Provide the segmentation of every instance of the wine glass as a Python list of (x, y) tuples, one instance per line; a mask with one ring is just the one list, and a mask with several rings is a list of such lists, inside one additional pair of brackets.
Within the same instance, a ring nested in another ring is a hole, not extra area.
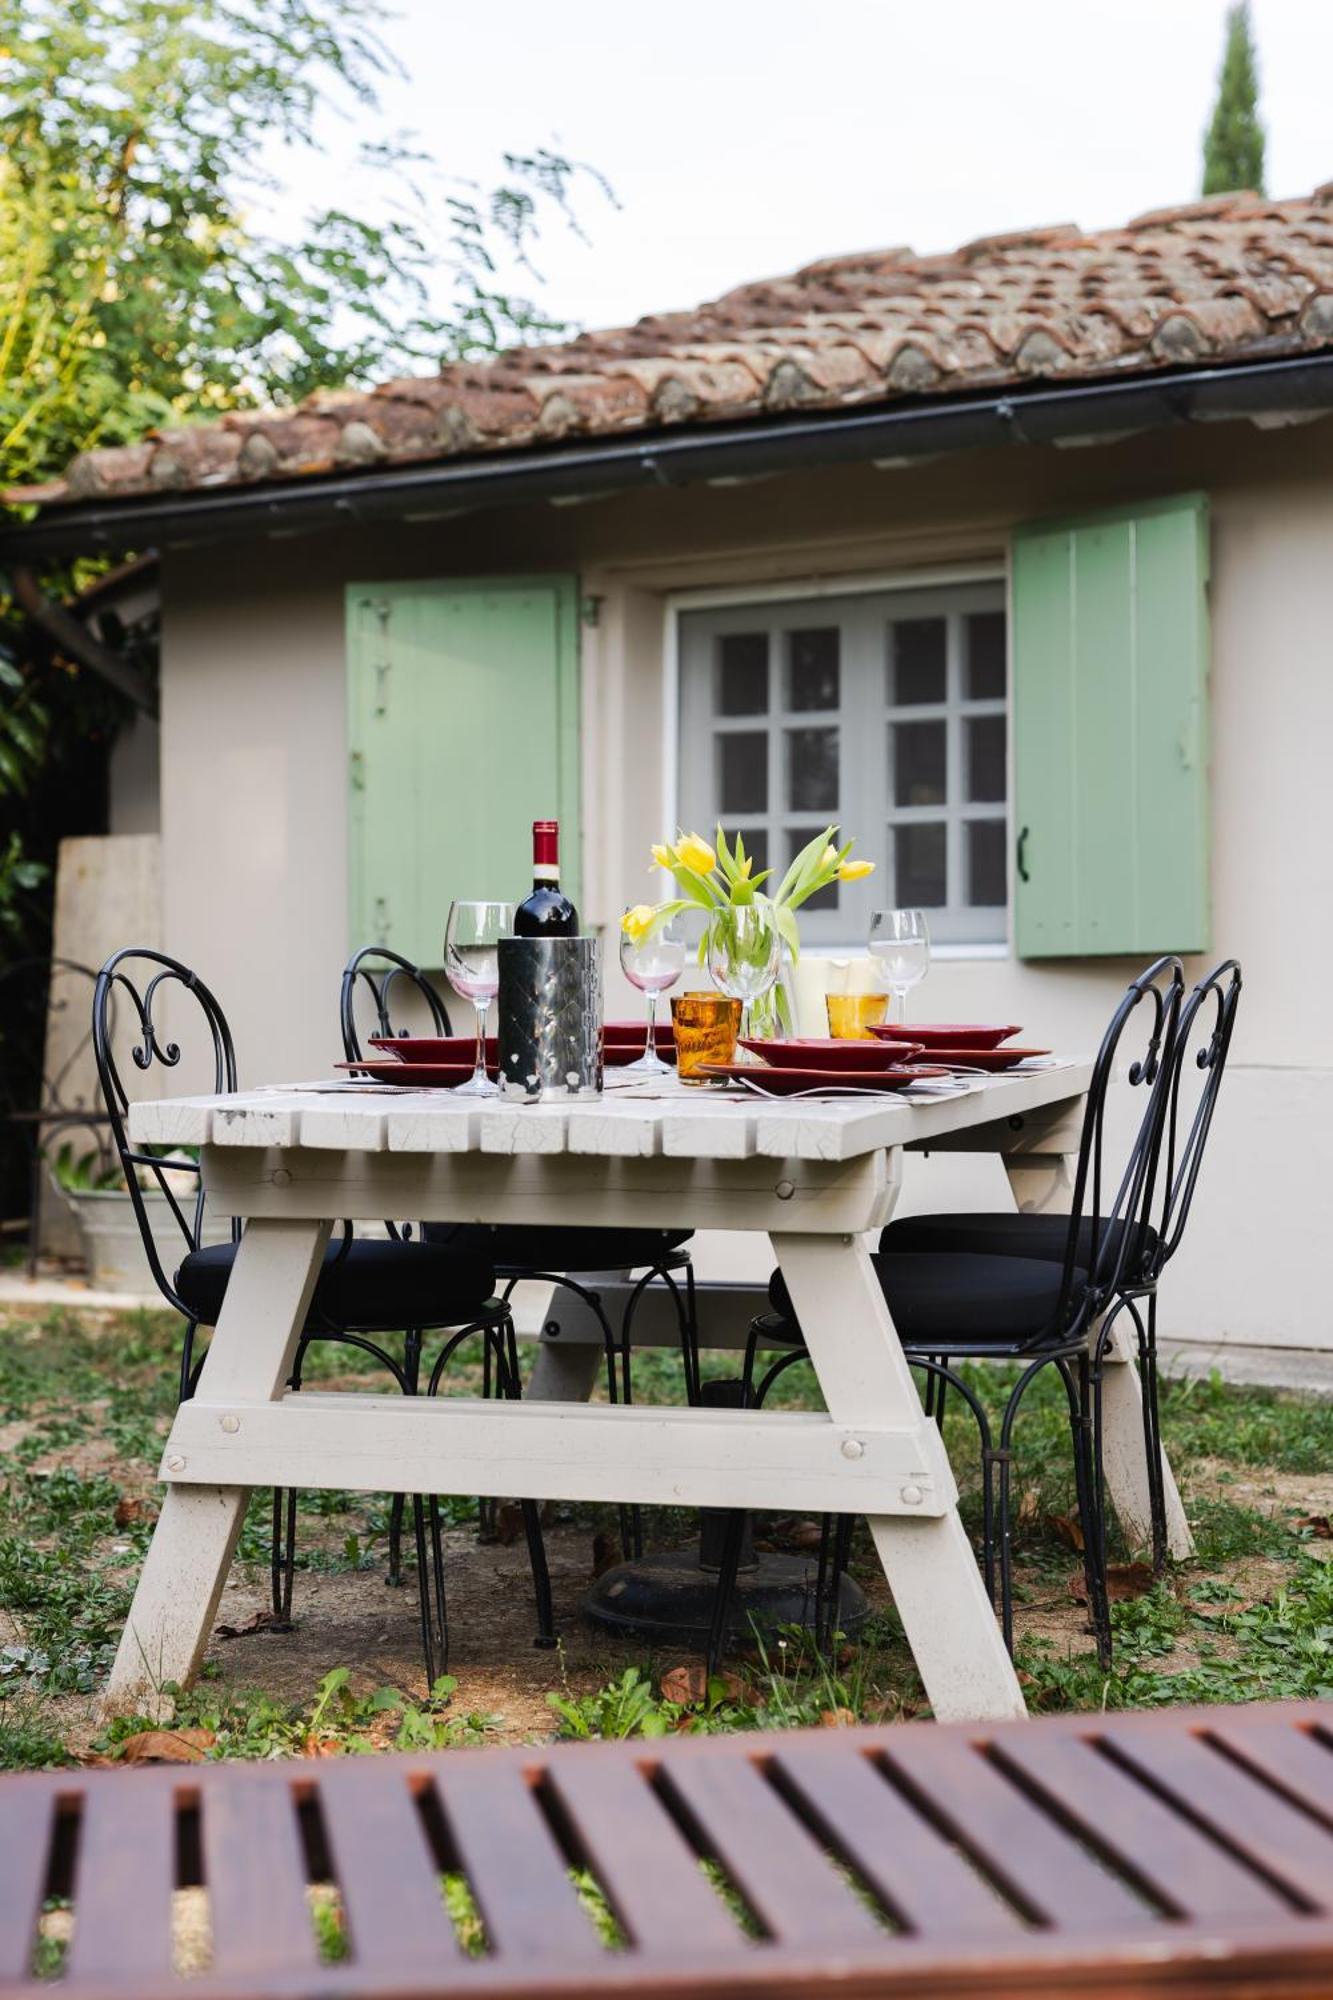
[(725, 995), (742, 1001), (741, 1041), (751, 1036), (751, 1006), (773, 986), (778, 975), (781, 953), (781, 939), (773, 906), (762, 898), (750, 903), (716, 909), (710, 919), (707, 935), (707, 962), (715, 984)]
[(514, 905), (501, 902), (454, 901), (450, 906), (445, 939), (446, 970), (454, 988), (473, 1003), (476, 1013), (477, 1039), (474, 1075), (465, 1083), (456, 1087), (456, 1094), (499, 1096), (499, 1086), (487, 1076), (485, 1057), (485, 1022), (490, 1003), (499, 990), (498, 940), (513, 934)]
[(674, 985), (683, 971), (686, 949), (684, 936), (674, 922), (669, 922), (637, 940), (622, 927), (620, 942), (620, 960), (622, 969), (630, 983), (647, 996), (647, 1028), (644, 1054), (626, 1067), (629, 1073), (656, 1076), (670, 1073), (670, 1065), (658, 1056), (656, 1046), (656, 1011), (658, 995)]
[(897, 1000), (900, 1024), (906, 1020), (906, 994), (926, 976), (929, 967), (930, 945), (928, 924), (923, 909), (905, 909), (880, 910), (873, 915), (868, 942), (869, 951), (879, 963), (886, 983)]

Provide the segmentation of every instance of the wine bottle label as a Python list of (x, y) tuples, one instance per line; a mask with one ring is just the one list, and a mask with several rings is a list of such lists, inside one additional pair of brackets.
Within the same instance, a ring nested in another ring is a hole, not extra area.
[(535, 884), (547, 883), (558, 886), (559, 880), (559, 869), (557, 865), (538, 862), (534, 862), (533, 875)]

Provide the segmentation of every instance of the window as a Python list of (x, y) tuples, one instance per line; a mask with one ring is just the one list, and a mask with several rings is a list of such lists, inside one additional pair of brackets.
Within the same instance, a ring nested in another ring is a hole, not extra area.
[[(836, 821), (877, 866), (875, 902), (926, 907), (939, 943), (1003, 943), (1007, 934), (1007, 795), (1006, 632), (1003, 584), (995, 582), (682, 612), (680, 619), (680, 823), (709, 835), (717, 822), (742, 833), (748, 850), (780, 879), (794, 853), (822, 826)], [(804, 906), (802, 932), (811, 943), (852, 943), (872, 902), (863, 889), (848, 899), (835, 885)]]

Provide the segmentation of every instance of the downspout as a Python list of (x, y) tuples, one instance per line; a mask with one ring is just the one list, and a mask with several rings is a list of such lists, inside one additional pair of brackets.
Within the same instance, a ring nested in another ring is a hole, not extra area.
[(46, 598), (32, 570), (22, 565), (9, 571), (13, 598), (30, 620), (47, 634), (67, 657), (99, 676), (148, 716), (157, 715), (157, 694), (148, 679), (95, 638), (80, 621), (64, 607)]

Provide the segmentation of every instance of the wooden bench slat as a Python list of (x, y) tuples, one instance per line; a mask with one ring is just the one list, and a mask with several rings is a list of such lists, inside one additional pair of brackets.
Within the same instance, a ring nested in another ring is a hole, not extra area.
[(1325, 1822), (1333, 1827), (1333, 1751), (1324, 1740), (1296, 1722), (1269, 1716), (1258, 1718), (1248, 1714), (1233, 1715), (1222, 1709), (1210, 1713), (1205, 1726), (1207, 1734)]
[[(0, 1783), (0, 1981), (19, 1983), (28, 1977), (45, 1888), (59, 1797), (56, 1780), (17, 1778)], [(78, 1789), (65, 1780), (64, 1789)]]
[(161, 1978), (171, 1972), (173, 1897), (175, 1882), (175, 1785), (163, 1782), (159, 1772), (127, 1772), (120, 1786), (89, 1786), (84, 1799), (74, 1879), (74, 1923), (69, 1955), (69, 1977), (89, 1981)]
[(482, 1918), (493, 1954), (544, 1963), (566, 1960), (575, 1964), (602, 1956), (604, 1950), (579, 1903), (562, 1856), (522, 1773), (511, 1763), (501, 1767), (482, 1758), (460, 1760), (436, 1771), (436, 1788), (448, 1827)]
[[(1160, 1785), (1240, 1852), (1244, 1859), (1290, 1889), (1318, 1912), (1333, 1910), (1333, 1837), (1198, 1737), (1179, 1729), (1144, 1740), (1133, 1730), (1110, 1723), (1101, 1734), (1147, 1781)], [(1333, 1762), (1330, 1758), (1330, 1785), (1333, 1789)]]
[(710, 1755), (704, 1746), (688, 1746), (692, 1754), (680, 1756), (667, 1767), (670, 1787), (697, 1822), (712, 1852), (770, 1935), (781, 1942), (810, 1949), (882, 1942), (885, 1931), (838, 1873), (822, 1846), (790, 1813), (746, 1754)]
[(855, 1867), (913, 1935), (942, 1940), (1006, 1939), (1022, 1928), (1021, 1921), (929, 1821), (913, 1809), (860, 1751), (850, 1748), (832, 1754), (823, 1738), (796, 1739), (778, 1749), (773, 1763), (820, 1819), (825, 1836), (846, 1850)]
[(213, 1932), (213, 1971), (218, 1974), (237, 1975), (314, 1969), (319, 1962), (307, 1893), (307, 1873), (291, 1775), (278, 1770), (271, 1776), (250, 1770), (237, 1773), (234, 1784), (212, 1783), (202, 1795), (202, 1838), (205, 1880), (210, 1900)]
[(580, 1748), (552, 1759), (547, 1776), (552, 1790), (566, 1811), (617, 1916), (636, 1948), (652, 1954), (679, 1955), (683, 1938), (702, 1951), (745, 1951), (748, 1941), (704, 1876), (697, 1858), (639, 1770), (627, 1761), (583, 1757)]
[(1086, 1930), (1098, 1924), (1112, 1930), (1145, 1921), (1145, 1904), (1122, 1882), (1108, 1872), (959, 1733), (888, 1733), (878, 1754), (886, 1769), (906, 1779), (922, 1794), (930, 1810), (979, 1859), (990, 1875), (1043, 1923), (1061, 1930)]
[(1114, 1763), (1072, 1733), (1026, 1731), (996, 1747), (1004, 1763), (1031, 1780), (1058, 1802), (1061, 1810), (1124, 1867), (1142, 1878), (1169, 1909), (1186, 1918), (1270, 1919), (1291, 1909), (1287, 1901)]
[(391, 1968), (416, 1967), (426, 1971), (438, 1965), (441, 1955), (462, 1957), (462, 1950), (444, 1907), (439, 1873), (409, 1785), (409, 1772), (400, 1758), (390, 1760), (386, 1769), (377, 1759), (329, 1759), (317, 1788), (333, 1867), (343, 1900), (354, 1961), (367, 1976), (382, 1976)]

